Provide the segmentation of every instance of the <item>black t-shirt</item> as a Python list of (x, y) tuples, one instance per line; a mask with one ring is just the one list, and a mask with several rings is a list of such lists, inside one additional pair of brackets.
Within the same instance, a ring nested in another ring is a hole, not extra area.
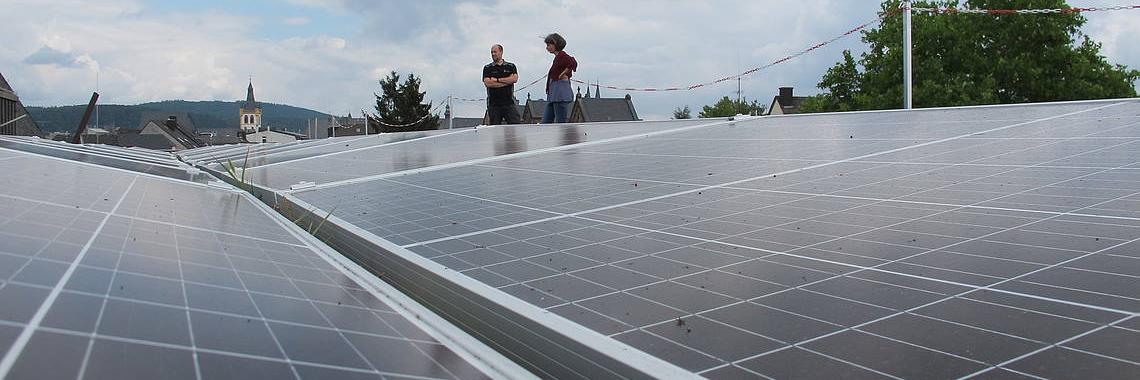
[[(492, 106), (515, 105), (513, 92), (514, 84), (498, 88), (487, 88), (488, 105)], [(514, 64), (509, 62), (504, 61), (502, 65), (497, 65), (493, 62), (484, 66), (483, 73), (483, 78), (505, 78), (518, 73)]]

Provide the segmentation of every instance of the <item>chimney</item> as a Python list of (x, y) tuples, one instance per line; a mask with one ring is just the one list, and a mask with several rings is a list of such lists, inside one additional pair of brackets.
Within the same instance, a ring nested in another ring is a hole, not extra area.
[(789, 105), (792, 103), (793, 91), (793, 87), (780, 87), (779, 90), (780, 105)]

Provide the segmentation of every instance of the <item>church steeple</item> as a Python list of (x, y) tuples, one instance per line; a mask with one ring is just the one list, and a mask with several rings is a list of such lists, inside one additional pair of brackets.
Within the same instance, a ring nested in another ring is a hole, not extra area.
[(262, 126), (262, 110), (255, 100), (254, 91), (251, 79), (247, 88), (247, 96), (245, 101), (240, 108), (240, 127), (243, 133), (247, 134), (258, 132)]
[(242, 109), (249, 110), (253, 110), (258, 108), (255, 99), (254, 93), (254, 89), (252, 84), (252, 80), (250, 80), (247, 90), (247, 97), (245, 102), (243, 105)]

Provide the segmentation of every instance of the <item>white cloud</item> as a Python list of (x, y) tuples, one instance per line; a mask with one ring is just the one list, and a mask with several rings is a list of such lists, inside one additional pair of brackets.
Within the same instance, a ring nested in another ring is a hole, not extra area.
[(308, 50), (339, 50), (344, 49), (347, 45), (347, 41), (341, 38), (326, 36), (321, 36), (300, 38), (298, 37), (285, 39), (280, 43), (284, 46), (295, 49)]
[(1133, 69), (1140, 69), (1140, 49), (1136, 49), (1135, 36), (1140, 35), (1140, 11), (1116, 11), (1118, 12), (1088, 16), (1089, 22), (1086, 26), (1087, 33), (1094, 40), (1102, 44), (1101, 52), (1112, 62), (1128, 63)]
[(283, 19), (282, 22), (283, 24), (291, 26), (297, 26), (306, 25), (311, 23), (310, 19), (306, 17), (302, 17), (298, 16), (299, 17), (288, 17)]
[(64, 50), (58, 50), (48, 45), (44, 45), (34, 52), (23, 59), (21, 62), (32, 65), (49, 65), (68, 68), (95, 68), (97, 71), (98, 63), (87, 54), (79, 55), (70, 52), (70, 49)]
[[(11, 43), (14, 53), (34, 51), (26, 56), (24, 65), (7, 65), (15, 58), (6, 53), (0, 53), (0, 62), (13, 69), (4, 74), (23, 89), (21, 93), (28, 104), (74, 104), (84, 102), (90, 91), (95, 88), (96, 70), (100, 76), (100, 89), (105, 103), (132, 103), (175, 98), (210, 99), (235, 93), (228, 85), (237, 86), (238, 78), (231, 72), (225, 59), (234, 55), (234, 46), (219, 42), (219, 36), (240, 36), (243, 26), (239, 18), (215, 12), (165, 14), (160, 17), (144, 17), (140, 8), (132, 8), (125, 2), (118, 3), (133, 12), (111, 11), (103, 3), (91, 4), (84, 2), (32, 6), (0, 17), (0, 22), (19, 31)], [(35, 15), (50, 15), (55, 21), (43, 26)], [(58, 68), (89, 66), (95, 70), (62, 70)], [(43, 65), (51, 56), (62, 61), (53, 65)], [(41, 41), (43, 45), (37, 48), (28, 41)], [(62, 62), (70, 59), (70, 66)]]
[(292, 4), (306, 6), (322, 8), (338, 8), (343, 7), (344, 1), (340, 0), (285, 0), (285, 2)]

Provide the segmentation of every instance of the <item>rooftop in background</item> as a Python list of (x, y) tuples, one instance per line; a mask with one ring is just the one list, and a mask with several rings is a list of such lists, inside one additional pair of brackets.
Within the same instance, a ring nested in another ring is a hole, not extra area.
[[(594, 92), (592, 96), (589, 90), (585, 96), (578, 94), (571, 106), (569, 122), (576, 123), (610, 122), (625, 121), (636, 121), (640, 120), (631, 96), (628, 94), (620, 98), (600, 98), (600, 91)], [(538, 124), (542, 119), (548, 103), (544, 100), (533, 100), (529, 98), (520, 106), (521, 119), (523, 124)]]
[(142, 135), (158, 135), (162, 136), (167, 140), (170, 147), (169, 150), (175, 151), (196, 148), (208, 145), (201, 140), (197, 134), (187, 127), (175, 116), (169, 116), (164, 119), (156, 120), (149, 120), (144, 123), (145, 126), (137, 132)]
[(43, 134), (36, 123), (28, 114), (16, 93), (9, 84), (0, 72), (0, 135), (9, 135), (40, 136)]
[[(483, 118), (474, 118), (454, 117), (451, 122), (450, 128), (467, 128), (474, 127), (480, 125), (484, 125), (487, 119)], [(448, 128), (447, 120), (441, 120), (441, 128)]]
[(799, 109), (802, 104), (808, 97), (797, 96), (793, 96), (793, 87), (779, 87), (779, 95), (775, 96), (768, 109), (768, 115), (773, 115), (796, 114), (800, 113)]
[(164, 121), (173, 117), (177, 120), (179, 125), (189, 133), (197, 133), (197, 127), (195, 124), (194, 119), (188, 112), (166, 111), (154, 111), (149, 110), (145, 111), (142, 111), (140, 117), (137, 129), (140, 130), (144, 129), (147, 123), (153, 121)]
[(597, 122), (634, 121), (640, 120), (637, 115), (631, 96), (627, 94), (624, 98), (619, 98), (578, 97), (571, 108), (570, 122), (582, 123)]

